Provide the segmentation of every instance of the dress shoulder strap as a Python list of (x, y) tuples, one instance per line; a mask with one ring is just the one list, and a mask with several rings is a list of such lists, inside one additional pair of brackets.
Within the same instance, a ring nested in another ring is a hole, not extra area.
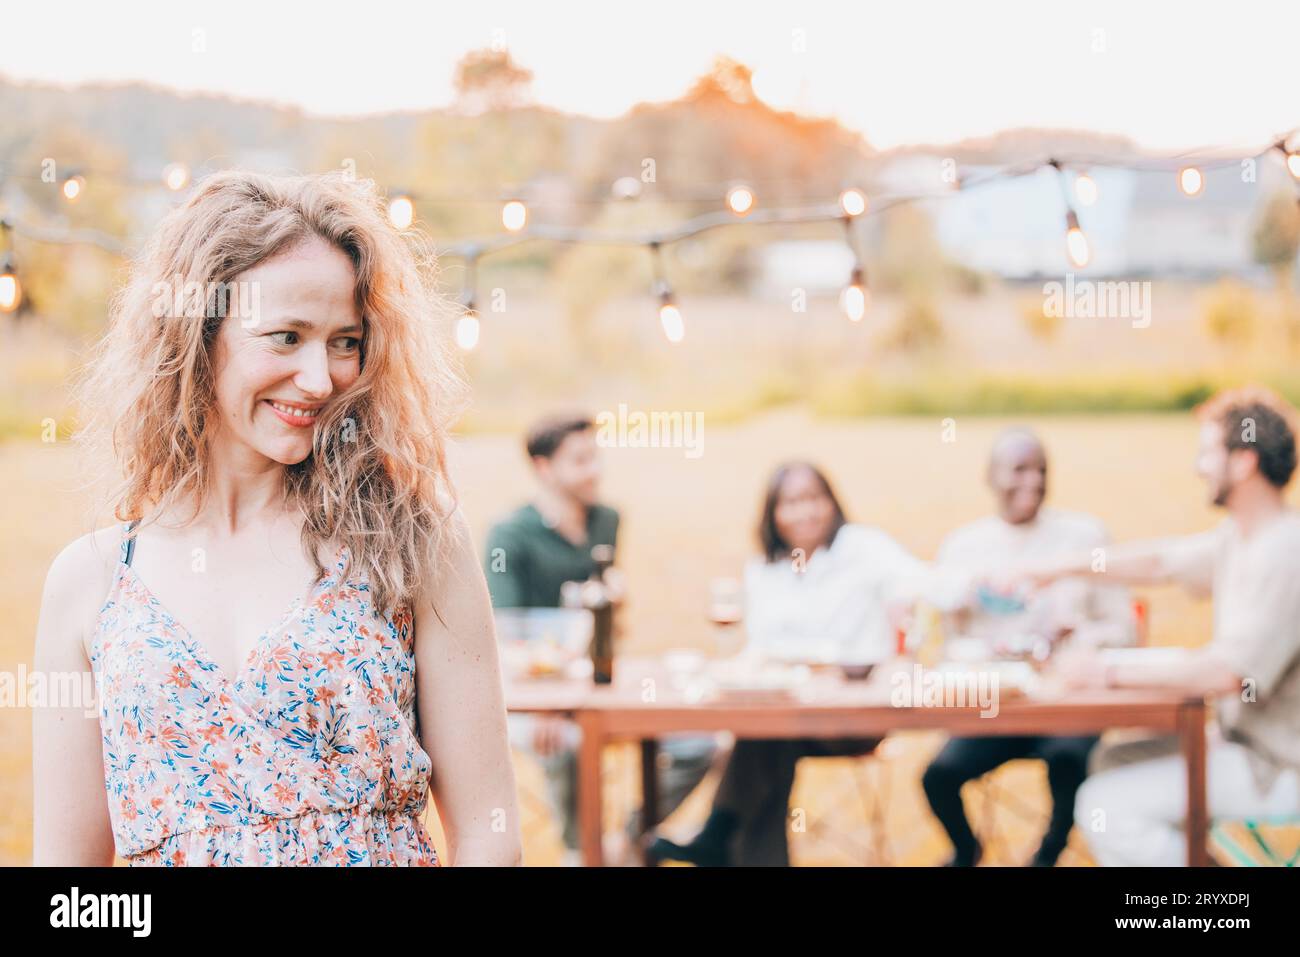
[(136, 542), (136, 537), (132, 534), (139, 524), (140, 519), (137, 519), (125, 524), (123, 540), (121, 544), (121, 559), (124, 565), (130, 566), (132, 561)]

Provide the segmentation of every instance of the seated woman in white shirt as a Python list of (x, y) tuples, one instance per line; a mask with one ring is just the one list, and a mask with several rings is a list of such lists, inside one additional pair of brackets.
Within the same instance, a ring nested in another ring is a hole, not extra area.
[[(751, 560), (745, 571), (746, 654), (859, 663), (883, 661), (894, 653), (894, 631), (887, 608), (924, 578), (927, 567), (878, 528), (849, 523), (826, 477), (812, 464), (800, 462), (780, 466), (770, 480), (758, 531), (763, 554)], [(650, 858), (686, 861), (702, 866), (789, 866), (786, 821), (797, 761), (802, 757), (870, 754), (879, 739), (846, 739), (742, 739), (736, 743), (703, 830), (688, 844), (680, 845), (659, 837), (650, 847)]]

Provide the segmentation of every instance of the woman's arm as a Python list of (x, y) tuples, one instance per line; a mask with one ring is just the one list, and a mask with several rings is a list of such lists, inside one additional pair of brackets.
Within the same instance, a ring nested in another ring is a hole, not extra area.
[[(111, 866), (114, 859), (114, 845), (105, 790), (101, 728), (93, 702), (51, 700), (33, 709), (33, 864), (37, 866)], [(104, 595), (104, 561), (95, 548), (93, 534), (75, 541), (56, 557), (47, 576), (37, 630), (33, 671), (43, 676), (51, 695), (58, 689), (94, 687), (85, 677), (92, 671), (83, 645), (86, 632)], [(74, 676), (68, 680), (58, 680), (60, 676)]]
[(415, 608), (415, 642), (417, 701), (422, 745), (432, 761), (431, 789), (448, 843), (448, 863), (454, 866), (480, 865), (513, 866), (521, 864), (522, 854), (515, 778), (507, 741), (506, 716), (495, 629), (485, 579), (474, 552), (466, 522), (458, 509), (449, 522), (448, 532), (453, 538), (448, 561), (429, 579), (434, 585)]

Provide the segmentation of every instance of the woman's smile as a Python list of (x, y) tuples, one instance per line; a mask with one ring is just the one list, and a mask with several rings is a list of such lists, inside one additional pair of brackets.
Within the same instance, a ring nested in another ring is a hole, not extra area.
[(318, 405), (313, 406), (296, 403), (291, 403), (280, 400), (266, 399), (264, 401), (281, 420), (292, 427), (301, 428), (308, 428), (314, 425), (322, 406)]

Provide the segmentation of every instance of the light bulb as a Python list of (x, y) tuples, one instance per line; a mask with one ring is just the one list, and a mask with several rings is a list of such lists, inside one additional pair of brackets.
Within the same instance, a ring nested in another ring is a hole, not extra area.
[(1192, 197), (1199, 195), (1204, 189), (1204, 176), (1197, 167), (1186, 167), (1179, 171), (1178, 180), (1180, 190), (1187, 196)]
[(841, 309), (850, 321), (859, 322), (864, 318), (870, 301), (870, 293), (866, 284), (864, 272), (861, 268), (855, 268), (851, 276), (850, 283), (841, 293), (840, 302)]
[(163, 181), (167, 188), (173, 191), (179, 191), (185, 188), (190, 182), (190, 170), (184, 163), (173, 163), (164, 168)]
[(388, 212), (390, 223), (399, 230), (404, 230), (410, 227), (414, 221), (415, 211), (413, 200), (409, 196), (399, 195), (392, 199), (389, 205)]
[(1081, 228), (1076, 213), (1071, 209), (1067, 213), (1067, 253), (1070, 260), (1078, 269), (1087, 266), (1090, 259), (1090, 250), (1087, 238)]
[(457, 322), (455, 333), (458, 346), (465, 351), (473, 350), (479, 342), (481, 322), (472, 308), (464, 313)]
[(731, 188), (727, 193), (726, 202), (730, 211), (739, 216), (745, 216), (752, 210), (755, 204), (755, 196), (752, 190), (746, 186), (740, 185)]
[(665, 335), (669, 342), (676, 343), (681, 342), (684, 337), (684, 322), (680, 311), (676, 305), (670, 301), (665, 301), (661, 306), (659, 312), (660, 321)]
[(517, 232), (523, 229), (527, 221), (527, 207), (521, 200), (510, 200), (502, 206), (502, 224), (509, 232)]
[(1098, 190), (1096, 182), (1087, 174), (1083, 173), (1078, 176), (1075, 181), (1075, 192), (1080, 206), (1089, 207), (1096, 203), (1098, 196)]
[(77, 175), (73, 175), (64, 180), (62, 187), (62, 193), (65, 199), (70, 202), (76, 202), (84, 191), (85, 183), (84, 177)]
[(15, 311), (21, 303), (22, 293), (21, 283), (10, 269), (5, 269), (0, 275), (0, 312), (11, 313)]
[(1076, 226), (1069, 229), (1067, 233), (1067, 249), (1070, 260), (1078, 268), (1086, 267), (1090, 259), (1090, 251), (1087, 237), (1080, 228)]
[(840, 205), (845, 214), (851, 217), (862, 215), (867, 210), (867, 198), (863, 192), (855, 188), (851, 188), (843, 191), (840, 196)]

